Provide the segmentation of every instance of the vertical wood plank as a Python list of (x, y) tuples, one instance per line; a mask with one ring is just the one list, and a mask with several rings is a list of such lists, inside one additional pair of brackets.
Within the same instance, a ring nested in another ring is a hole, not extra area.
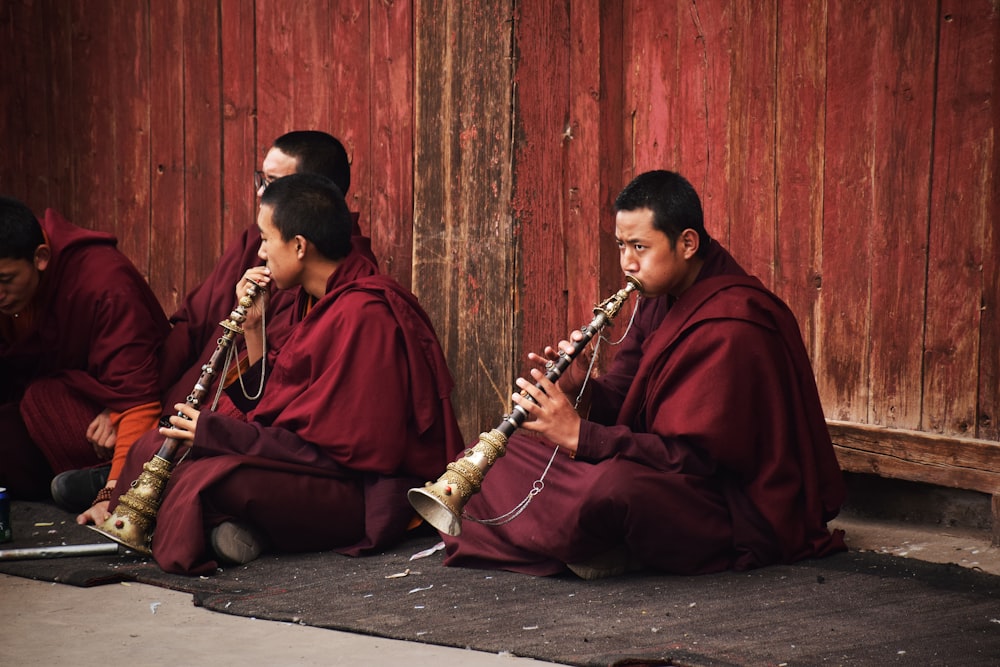
[(63, 118), (74, 130), (68, 149), (74, 156), (76, 167), (74, 174), (74, 201), (70, 211), (62, 211), (70, 220), (83, 227), (112, 232), (115, 221), (113, 205), (114, 180), (113, 157), (115, 149), (113, 130), (114, 117), (105, 106), (111, 94), (111, 40), (105, 39), (108, 25), (111, 21), (112, 0), (98, 0), (94, 2), (74, 0), (72, 7), (73, 25), (72, 45), (73, 57), (71, 75), (72, 87), (71, 106), (62, 110)]
[(496, 54), (510, 54), (513, 40), (509, 4), (493, 0), (472, 5), (453, 0), (421, 0), (415, 4), (416, 48), (416, 126), (423, 128), (416, 138), (414, 157), (414, 289), (434, 321), (456, 380), (455, 395), (460, 424), (468, 440), (481, 430), (491, 428), (508, 405), (512, 379), (511, 362), (514, 287), (513, 230), (509, 209), (511, 189), (509, 165), (511, 158), (511, 61)]
[(153, 250), (150, 260), (149, 283), (169, 316), (174, 312), (188, 289), (197, 284), (197, 280), (185, 281), (188, 254), (186, 247), (186, 229), (189, 224), (206, 224), (206, 211), (187, 213), (185, 193), (184, 69), (185, 57), (183, 49), (186, 6), (182, 3), (175, 7), (154, 1), (150, 5), (150, 36), (145, 55), (149, 62), (149, 106), (151, 178), (150, 205), (151, 243)]
[(822, 242), (822, 286), (817, 331), (822, 347), (816, 368), (817, 381), (828, 418), (866, 423), (869, 394), (871, 227), (873, 215), (874, 125), (873, 89), (875, 85), (875, 54), (871, 36), (879, 30), (872, 6), (830, 3), (828, 17), (826, 111), (826, 157), (824, 177), (824, 222)]
[(148, 44), (148, 4), (134, 4), (134, 11), (124, 12), (112, 7), (108, 14), (109, 23), (103, 27), (117, 37), (110, 41), (110, 59), (103, 71), (109, 86), (109, 95), (104, 101), (104, 109), (112, 119), (111, 135), (101, 144), (99, 162), (111, 167), (108, 171), (112, 176), (107, 195), (111, 198), (113, 215), (111, 231), (117, 235), (119, 248), (148, 279), (150, 267), (150, 219), (149, 215), (150, 187), (148, 55), (142, 45)]
[(826, 0), (813, 0), (799, 3), (778, 3), (777, 104), (775, 136), (777, 188), (775, 290), (786, 302), (797, 318), (805, 344), (815, 365), (819, 352), (814, 320), (818, 303), (820, 257), (823, 222), (823, 163), (825, 154), (824, 107), (826, 68)]
[(185, 291), (200, 282), (213, 268), (222, 251), (222, 202), (220, 186), (222, 161), (220, 129), (221, 125), (220, 54), (220, 17), (218, 4), (191, 2), (183, 18), (182, 32), (184, 124), (184, 194), (185, 208), (189, 215), (185, 238), (187, 258), (185, 265)]
[(622, 186), (639, 173), (652, 169), (680, 170), (680, 150), (682, 129), (680, 104), (682, 99), (678, 78), (682, 70), (679, 64), (680, 54), (683, 50), (680, 45), (681, 2), (663, 3), (647, 0), (633, 0), (629, 8), (626, 33), (627, 45), (626, 49), (627, 67), (625, 88), (627, 113), (622, 131), (627, 140), (627, 155)]
[[(48, 47), (44, 25), (46, 18), (40, 6), (11, 1), (0, 6), (0, 34), (8, 45), (9, 63), (0, 82), (3, 104), (0, 110), (0, 135), (12, 145), (16, 142), (22, 149), (15, 151), (9, 150), (7, 158), (0, 162), (0, 194), (17, 198), (41, 216), (46, 206), (53, 205), (43, 181), (44, 165), (38, 163), (39, 158), (48, 154), (48, 148), (39, 132), (42, 128), (32, 128), (31, 124), (48, 116), (42, 110), (46, 108), (44, 96), (38, 96), (42, 91), (35, 88), (42, 82), (31, 73), (44, 72), (41, 46)], [(37, 153), (27, 148), (34, 144), (43, 151)]]
[(367, 208), (361, 224), (368, 232), (381, 269), (408, 287), (413, 287), (413, 180), (414, 36), (412, 6), (407, 2), (377, 4), (371, 7), (369, 21), (370, 31), (367, 91), (363, 96), (369, 103), (369, 122), (364, 135), (358, 134), (355, 143), (363, 137), (367, 150), (354, 152), (360, 184), (357, 202)]
[(730, 252), (742, 266), (769, 287), (774, 287), (775, 235), (776, 214), (775, 201), (774, 123), (776, 104), (776, 0), (768, 0), (751, 3), (735, 3), (731, 10), (730, 56), (731, 80), (728, 105), (722, 97), (714, 96), (706, 101), (706, 106), (728, 108), (727, 160), (722, 168), (727, 174), (726, 207), (730, 228), (728, 244)]
[(516, 284), (519, 321), (514, 362), (515, 373), (521, 373), (526, 367), (525, 354), (556, 342), (566, 335), (567, 301), (574, 277), (567, 275), (569, 258), (576, 253), (589, 254), (590, 247), (572, 247), (567, 236), (567, 209), (573, 196), (566, 172), (572, 133), (569, 111), (570, 11), (567, 6), (551, 3), (524, 3), (518, 7), (515, 51), (517, 58), (514, 92), (514, 141), (512, 169), (517, 175), (512, 191), (512, 206), (518, 247)]
[(293, 29), (295, 12), (301, 3), (292, 3), (285, 0), (255, 0), (256, 12), (256, 60), (258, 64), (256, 79), (257, 101), (257, 138), (258, 152), (254, 163), (259, 165), (265, 152), (277, 137), (293, 129), (314, 129), (295, 126), (295, 102), (292, 83), (296, 73), (297, 58), (295, 34)]
[[(72, 49), (72, 6), (59, 0), (47, 0), (39, 4), (44, 22), (44, 28), (37, 41), (27, 45), (26, 49), (45, 59), (42, 78), (35, 75), (36, 70), (25, 71), (29, 84), (42, 86), (41, 90), (28, 94), (38, 106), (37, 113), (43, 114), (46, 136), (38, 139), (47, 147), (45, 152), (30, 151), (32, 161), (44, 160), (45, 164), (36, 164), (26, 172), (46, 176), (48, 188), (46, 206), (51, 206), (68, 215), (72, 209), (75, 196), (74, 184), (77, 165), (73, 151), (74, 127), (69, 117), (74, 109), (72, 66), (74, 55)], [(33, 48), (37, 44), (44, 44), (44, 52)]]
[(901, 6), (877, 5), (877, 23), (881, 28), (875, 39), (877, 69), (873, 97), (876, 116), (874, 130), (874, 182), (871, 251), (870, 397), (866, 423), (913, 430), (920, 424), (921, 350), (923, 332), (929, 190), (934, 94), (937, 12), (931, 3), (905, 3)]
[(256, 193), (253, 187), (253, 173), (258, 167), (259, 148), (256, 142), (256, 108), (254, 79), (257, 62), (255, 56), (255, 19), (253, 0), (220, 0), (221, 22), (220, 54), (222, 65), (221, 89), (222, 103), (221, 129), (222, 169), (221, 189), (222, 205), (222, 241), (225, 248), (246, 229), (256, 224)]
[[(598, 86), (600, 122), (598, 129), (599, 144), (597, 154), (591, 158), (596, 160), (597, 208), (590, 215), (597, 215), (599, 234), (596, 240), (599, 263), (598, 293), (589, 305), (593, 304), (624, 285), (615, 235), (614, 201), (626, 183), (626, 162), (629, 145), (622, 133), (626, 115), (625, 94), (625, 10), (622, 3), (611, 0), (600, 0), (597, 27), (601, 49), (598, 74), (600, 78)], [(627, 324), (620, 324), (608, 338), (618, 340), (624, 332)], [(602, 363), (606, 364), (613, 359), (615, 350), (605, 348)], [(586, 304), (580, 303), (585, 296), (581, 288), (577, 302), (581, 308)], [(580, 229), (584, 230), (586, 220), (581, 220)]]
[[(331, 27), (330, 86), (337, 94), (324, 93), (331, 104), (322, 123), (343, 142), (351, 160), (352, 172), (352, 184), (347, 198), (351, 209), (361, 213), (361, 223), (371, 236), (377, 228), (380, 234), (372, 236), (374, 248), (382, 269), (405, 284), (409, 283), (409, 270), (407, 265), (404, 275), (398, 275), (398, 257), (394, 256), (383, 262), (383, 256), (388, 250), (378, 238), (382, 231), (380, 225), (387, 224), (383, 213), (373, 210), (373, 189), (384, 180), (384, 165), (377, 165), (372, 162), (373, 109), (377, 103), (389, 103), (389, 100), (374, 100), (372, 67), (373, 51), (371, 8), (368, 0), (353, 0), (347, 3), (336, 0), (331, 2), (333, 23)], [(410, 100), (393, 99), (405, 108), (411, 104)], [(404, 43), (413, 37), (398, 36)]]
[(965, 2), (946, 0), (941, 5), (940, 43), (938, 65), (938, 95), (936, 111), (930, 219), (924, 383), (923, 429), (935, 433), (972, 436), (976, 431), (978, 382), (970, 381), (978, 367), (977, 353), (982, 347), (983, 266), (988, 227), (996, 227), (996, 211), (989, 211), (992, 198), (990, 183), (995, 176), (996, 158), (994, 130), (996, 110), (991, 106), (991, 90), (995, 77), (996, 5), (988, 0)]
[(369, 205), (367, 217), (360, 222), (373, 239), (373, 246), (382, 269), (407, 287), (414, 284), (412, 257), (414, 252), (413, 223), (414, 163), (413, 158), (414, 128), (413, 116), (414, 100), (414, 29), (411, 3), (403, 2), (375, 3), (370, 10), (371, 37), (370, 76), (369, 96), (371, 125), (368, 133), (367, 150), (356, 152), (361, 198)]
[[(983, 293), (981, 307), (981, 339), (979, 363), (979, 395), (977, 429), (977, 438), (1000, 441), (1000, 231), (996, 222), (1000, 217), (1000, 151), (997, 146), (1000, 141), (1000, 114), (997, 109), (1000, 96), (1000, 8), (996, 8), (986, 19), (990, 26), (989, 35), (986, 39), (993, 47), (993, 77), (989, 95), (989, 115), (993, 118), (990, 149), (993, 168), (988, 179), (991, 197), (986, 216), (994, 223), (985, 225), (983, 276)], [(1000, 546), (1000, 494), (995, 494), (993, 499), (994, 505), (994, 544)]]

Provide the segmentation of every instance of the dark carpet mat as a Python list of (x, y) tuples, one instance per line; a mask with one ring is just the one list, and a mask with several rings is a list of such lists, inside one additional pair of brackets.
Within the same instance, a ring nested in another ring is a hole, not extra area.
[[(407, 640), (511, 654), (572, 665), (686, 665), (707, 667), (729, 665), (987, 665), (1000, 663), (1000, 578), (952, 565), (940, 565), (865, 552), (748, 572), (689, 577), (638, 574), (590, 582), (571, 577), (538, 578), (508, 573), (442, 567), (440, 552), (414, 561), (409, 557), (436, 544), (436, 537), (424, 534), (384, 554), (356, 560), (334, 554), (265, 556), (245, 566), (225, 569), (208, 578), (163, 574), (151, 560), (117, 555), (0, 561), (1, 573), (86, 587), (118, 581), (135, 581), (192, 593), (196, 604), (218, 612)], [(46, 503), (15, 503), (12, 510), (15, 540), (3, 549), (100, 542), (101, 536), (74, 523), (71, 516)]]

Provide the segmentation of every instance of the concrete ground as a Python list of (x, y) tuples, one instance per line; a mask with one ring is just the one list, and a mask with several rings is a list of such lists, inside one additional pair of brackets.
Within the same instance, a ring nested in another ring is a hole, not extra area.
[[(371, 637), (292, 624), (231, 616), (194, 607), (191, 595), (142, 584), (113, 584), (88, 589), (0, 575), (0, 664), (22, 666), (72, 664), (81, 667), (102, 666), (114, 661), (153, 667), (164, 665), (304, 665), (408, 665), (412, 667), (440, 667), (447, 664), (468, 667), (505, 667), (552, 664), (523, 658)], [(831, 526), (845, 528), (851, 548), (934, 562), (951, 563), (1000, 575), (1000, 548), (990, 546), (989, 531), (914, 525), (891, 521), (847, 517), (837, 519)]]

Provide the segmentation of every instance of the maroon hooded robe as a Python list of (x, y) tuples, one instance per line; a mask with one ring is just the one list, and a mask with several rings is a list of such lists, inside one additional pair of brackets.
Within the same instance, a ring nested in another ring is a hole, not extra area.
[[(194, 445), (188, 458), (175, 467), (163, 497), (152, 544), (154, 558), (165, 571), (194, 574), (210, 573), (217, 566), (205, 539), (210, 528), (227, 519), (247, 520), (263, 533), (272, 550), (290, 552), (334, 549), (349, 555), (360, 555), (386, 546), (403, 537), (414, 514), (406, 498), (406, 490), (436, 476), (464, 447), (449, 397), (453, 382), (431, 323), (413, 296), (390, 278), (374, 274), (374, 266), (356, 251), (331, 275), (325, 295), (295, 325), (273, 362), (262, 397), (246, 422), (208, 411), (200, 415)], [(133, 479), (162, 442), (162, 437), (137, 442), (122, 479)], [(299, 287), (295, 311), (297, 318), (303, 313), (307, 295)], [(116, 494), (128, 488), (119, 483)]]
[[(202, 365), (207, 362), (216, 348), (221, 332), (219, 325), (230, 313), (236, 305), (235, 287), (248, 268), (261, 265), (258, 253), (261, 238), (258, 228), (254, 225), (248, 228), (228, 247), (205, 280), (187, 294), (182, 304), (170, 318), (172, 328), (163, 347), (160, 368), (160, 383), (165, 410), (172, 413), (174, 404), (185, 402), (201, 373)], [(269, 341), (271, 349), (277, 349), (289, 331), (284, 326), (291, 320), (284, 315), (294, 303), (294, 290), (274, 292), (269, 308)], [(357, 212), (352, 214), (352, 247), (377, 266), (377, 262), (371, 250), (370, 239), (361, 235)]]
[[(0, 484), (24, 497), (47, 495), (51, 474), (101, 463), (85, 437), (88, 423), (105, 408), (119, 413), (158, 400), (156, 355), (168, 329), (166, 316), (143, 276), (117, 248), (113, 235), (77, 227), (49, 208), (40, 222), (51, 250), (51, 258), (32, 301), (30, 331), (18, 331), (13, 317), (0, 315)], [(46, 460), (36, 460), (40, 449)]]
[[(590, 419), (582, 421), (575, 460), (558, 453), (544, 480), (544, 488), (522, 514), (507, 524), (492, 528), (466, 519), (460, 537), (445, 537), (448, 565), (494, 568), (546, 575), (623, 546), (646, 567), (682, 575), (792, 562), (845, 549), (842, 533), (826, 529), (844, 501), (844, 485), (829, 437), (811, 368), (795, 319), (784, 303), (741, 269), (725, 250), (713, 241), (697, 281), (675, 301), (664, 297), (641, 301), (635, 322), (608, 374), (594, 382)], [(499, 517), (518, 504), (544, 469), (554, 448), (540, 440), (518, 432), (466, 507), (466, 514), (479, 519)]]

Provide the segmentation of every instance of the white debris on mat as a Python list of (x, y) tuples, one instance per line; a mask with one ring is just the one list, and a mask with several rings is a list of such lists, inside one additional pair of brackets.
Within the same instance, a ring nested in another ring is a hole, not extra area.
[(410, 594), (418, 592), (425, 591), (429, 590), (433, 588), (433, 584), (430, 585), (426, 587), (421, 587), (415, 588), (410, 590), (409, 593)]
[(445, 543), (442, 541), (434, 545), (433, 547), (423, 550), (412, 555), (409, 560), (415, 560), (427, 557), (445, 548)]
[(155, 615), (156, 612), (158, 607), (163, 603), (159, 602), (151, 602), (150, 607), (151, 613)]

